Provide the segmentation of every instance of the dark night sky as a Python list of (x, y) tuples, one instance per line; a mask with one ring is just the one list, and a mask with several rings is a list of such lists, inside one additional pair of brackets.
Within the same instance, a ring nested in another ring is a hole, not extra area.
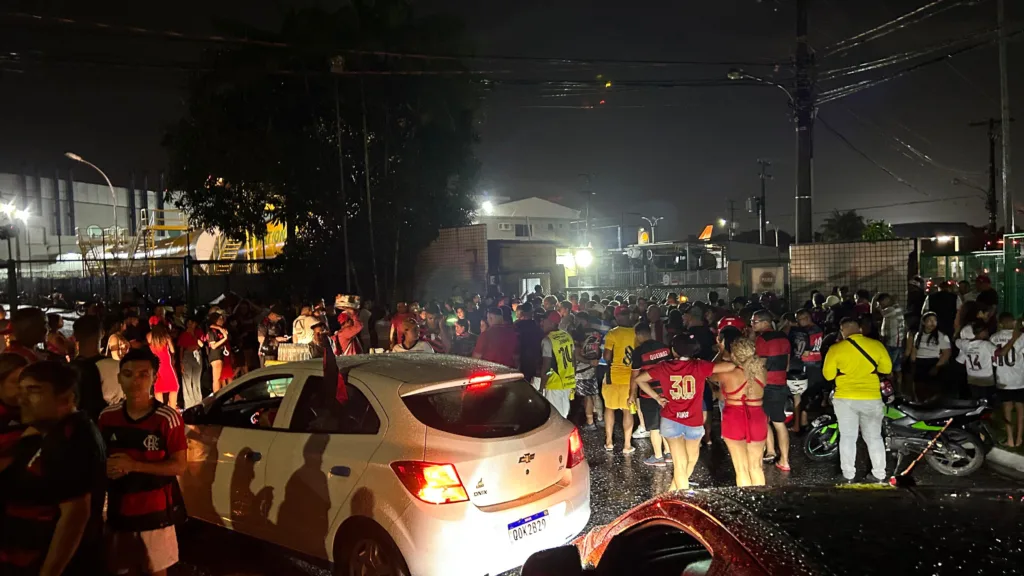
[[(768, 185), (769, 218), (792, 230), (794, 141), (785, 95), (771, 87), (729, 86), (643, 90), (608, 94), (606, 107), (595, 109), (538, 107), (583, 104), (583, 98), (543, 99), (537, 87), (505, 87), (490, 93), (482, 109), (480, 157), (484, 165), (478, 190), (515, 198), (538, 195), (582, 208), (583, 173), (590, 173), (596, 211), (612, 217), (629, 211), (667, 216), (661, 237), (691, 234), (726, 213), (726, 199), (734, 199), (741, 210), (744, 198), (758, 192), (757, 157), (772, 160), (775, 179)], [(822, 107), (819, 114), (872, 159), (912, 184), (917, 191), (899, 183), (820, 126), (816, 130), (815, 212), (964, 196), (973, 198), (860, 211), (866, 216), (898, 222), (927, 220), (983, 223), (986, 218), (980, 193), (949, 182), (960, 173), (909, 159), (891, 139), (894, 135), (951, 169), (983, 173), (988, 159), (985, 132), (966, 125), (999, 113), (996, 50), (991, 45)], [(424, 10), (444, 10), (462, 15), (478, 53), (592, 59), (785, 61), (793, 51), (794, 0), (638, 1), (627, 4), (608, 0), (524, 0), (510, 4), (469, 0), (421, 0)], [(0, 170), (15, 171), (27, 162), (50, 174), (65, 150), (75, 150), (105, 168), (115, 180), (125, 181), (129, 170), (159, 172), (166, 160), (159, 144), (162, 128), (181, 114), (182, 74), (132, 69), (24, 64), (22, 73), (0, 73), (0, 127)], [(98, 9), (75, 2), (28, 2), (21, 10), (51, 15), (183, 31), (209, 32), (212, 18), (236, 18), (269, 28), (277, 23), (278, 4), (267, 0), (202, 2), (191, 0), (161, 6), (116, 0)], [(47, 55), (108, 60), (186, 60), (197, 55), (197, 44), (98, 33), (0, 16), (0, 52), (44, 51)], [(977, 6), (958, 8), (841, 56), (820, 61), (822, 69), (850, 64), (968, 34), (994, 24), (995, 1), (989, 0)], [(819, 49), (926, 3), (922, 0), (812, 0), (811, 43)], [(729, 66), (666, 67), (593, 65), (571, 70), (540, 64), (515, 64), (512, 77), (581, 79), (603, 74), (612, 81), (721, 78)], [(1024, 99), (1024, 41), (1010, 43), (1013, 104), (1019, 117)], [(1024, 142), (1015, 128), (1017, 196), (1024, 187)], [(1024, 6), (1010, 1), (1010, 22), (1024, 18)], [(474, 62), (473, 68), (496, 69), (493, 62)], [(967, 175), (984, 187), (985, 174)]]

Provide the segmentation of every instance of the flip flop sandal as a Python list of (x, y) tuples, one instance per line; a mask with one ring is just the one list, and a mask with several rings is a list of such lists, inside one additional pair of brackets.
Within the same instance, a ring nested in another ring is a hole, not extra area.
[(615, 451), (614, 450), (614, 446), (612, 445), (605, 445), (604, 449), (609, 452)]
[(770, 463), (775, 461), (778, 455), (774, 454), (766, 454), (762, 457), (763, 462)]
[(783, 472), (790, 472), (792, 467), (788, 466), (784, 466), (776, 462), (775, 467), (778, 469)]
[(636, 450), (636, 448), (631, 446), (628, 450), (623, 448), (622, 453), (624, 455), (628, 455), (634, 453)]

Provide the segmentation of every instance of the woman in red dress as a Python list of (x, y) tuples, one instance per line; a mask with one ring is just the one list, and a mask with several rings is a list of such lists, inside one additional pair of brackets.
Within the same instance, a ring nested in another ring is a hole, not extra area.
[(172, 361), (175, 351), (173, 340), (165, 322), (158, 322), (152, 326), (152, 330), (146, 337), (151, 350), (159, 360), (159, 367), (156, 382), (154, 386), (154, 393), (156, 397), (174, 409), (178, 408), (177, 400), (179, 385)]

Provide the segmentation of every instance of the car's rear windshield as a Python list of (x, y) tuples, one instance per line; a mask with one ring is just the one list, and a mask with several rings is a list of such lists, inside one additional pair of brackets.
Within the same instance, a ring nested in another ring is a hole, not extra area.
[(458, 387), (403, 397), (404, 402), (415, 418), (429, 427), (457, 435), (478, 438), (503, 438), (527, 433), (543, 425), (551, 414), (550, 404), (525, 380), (495, 382), (484, 388)]

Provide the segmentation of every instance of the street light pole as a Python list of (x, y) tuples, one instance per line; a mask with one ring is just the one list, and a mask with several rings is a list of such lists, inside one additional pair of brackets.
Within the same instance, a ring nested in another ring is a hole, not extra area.
[(655, 241), (655, 229), (659, 222), (665, 218), (656, 216), (652, 217), (641, 216), (642, 219), (648, 222), (651, 228), (650, 241), (653, 244)]
[(103, 177), (107, 184), (112, 197), (113, 225), (115, 245), (115, 249), (116, 251), (117, 233), (118, 228), (117, 223), (117, 203), (116, 192), (110, 180), (104, 172), (99, 167), (83, 158), (79, 155), (72, 152), (66, 152), (65, 156), (70, 159), (87, 165), (94, 169)]

